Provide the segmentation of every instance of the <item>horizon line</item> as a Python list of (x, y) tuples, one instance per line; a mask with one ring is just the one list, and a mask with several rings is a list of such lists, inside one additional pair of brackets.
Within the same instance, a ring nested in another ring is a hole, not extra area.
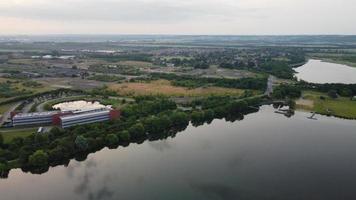
[(180, 34), (160, 33), (138, 33), (140, 34), (134, 33), (38, 33), (8, 34), (1, 34), (0, 32), (0, 37), (13, 36), (356, 36), (356, 34)]

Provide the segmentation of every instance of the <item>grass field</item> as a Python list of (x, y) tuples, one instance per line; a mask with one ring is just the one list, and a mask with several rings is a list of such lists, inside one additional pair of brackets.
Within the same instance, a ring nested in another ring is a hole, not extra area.
[(4, 104), (6, 105), (1, 105), (0, 108), (0, 114), (2, 114), (9, 110), (10, 108), (13, 104)]
[(356, 67), (356, 54), (347, 54), (329, 53), (313, 53), (309, 55), (313, 58), (318, 59), (319, 59), (325, 62), (328, 62), (333, 63), (346, 65), (352, 67)]
[(139, 61), (121, 61), (116, 64), (127, 66), (137, 67), (141, 67), (146, 68), (153, 67), (153, 64), (149, 62)]
[[(353, 101), (348, 98), (340, 97), (336, 99), (333, 99), (327, 96), (327, 94), (316, 92), (308, 91), (304, 91), (303, 94), (303, 99), (297, 100), (297, 108), (305, 110), (313, 111), (322, 114), (330, 114), (334, 116), (346, 118), (352, 118), (352, 119), (356, 118), (356, 101)], [(319, 96), (323, 96), (327, 99), (321, 100)]]
[(37, 128), (28, 128), (24, 129), (8, 129), (0, 130), (0, 134), (2, 135), (4, 139), (4, 143), (8, 143), (12, 141), (14, 138), (19, 137), (26, 137), (37, 131)]
[(158, 81), (153, 81), (149, 83), (133, 83), (111, 84), (109, 85), (109, 89), (117, 92), (122, 95), (133, 95), (131, 96), (140, 95), (155, 95), (160, 94), (158, 95), (177, 96), (206, 96), (214, 94), (217, 95), (241, 95), (244, 91), (240, 89), (223, 88), (219, 87), (204, 87), (192, 89), (181, 87), (173, 86), (169, 81), (165, 80), (156, 80)]
[(55, 89), (46, 84), (42, 84), (41, 86), (35, 87), (29, 87), (24, 85), (25, 82), (29, 80), (12, 79), (6, 78), (0, 78), (0, 83), (3, 83), (9, 81), (11, 82), (11, 86), (17, 90), (21, 91), (23, 90), (30, 91), (34, 93), (39, 93), (52, 90)]

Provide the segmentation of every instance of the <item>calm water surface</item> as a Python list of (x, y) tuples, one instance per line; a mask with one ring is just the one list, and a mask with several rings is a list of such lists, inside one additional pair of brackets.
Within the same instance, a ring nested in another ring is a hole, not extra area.
[(221, 120), (215, 120), (209, 125), (201, 126), (197, 128), (190, 126), (174, 138), (158, 141), (147, 141), (142, 144), (133, 144), (113, 150), (105, 149), (89, 156), (87, 160), (83, 162), (71, 161), (68, 167), (58, 166), (41, 175), (26, 174), (18, 170), (11, 171), (8, 179), (0, 179), (0, 199), (5, 200), (21, 199), (32, 200), (121, 199), (132, 199), (145, 200), (152, 199), (165, 200), (169, 199), (178, 200), (214, 199), (241, 200), (263, 199), (284, 200), (288, 199), (339, 200), (356, 200), (356, 121), (346, 120), (317, 116), (318, 120), (307, 120), (308, 113), (297, 112), (292, 118), (287, 118), (282, 115), (276, 114), (271, 106), (263, 106), (259, 112), (246, 116), (244, 120), (232, 123)]
[(323, 62), (319, 60), (315, 60), (311, 59), (304, 65), (294, 69), (298, 72), (296, 75), (297, 78), (308, 82), (315, 83), (335, 83), (356, 84), (356, 68), (344, 65), (338, 64), (333, 63)]

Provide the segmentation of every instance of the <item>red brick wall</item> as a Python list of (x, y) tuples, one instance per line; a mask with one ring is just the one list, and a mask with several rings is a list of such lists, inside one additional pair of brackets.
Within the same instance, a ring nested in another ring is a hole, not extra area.
[(112, 120), (120, 118), (121, 114), (122, 113), (118, 110), (110, 110), (109, 116), (110, 114), (110, 119)]
[(10, 113), (11, 119), (17, 114), (19, 113), (15, 111), (13, 111)]
[(67, 115), (71, 115), (74, 113), (70, 112), (62, 112), (64, 113), (60, 113), (53, 115), (52, 120), (52, 124), (55, 125), (61, 125), (61, 122), (60, 117), (63, 116)]

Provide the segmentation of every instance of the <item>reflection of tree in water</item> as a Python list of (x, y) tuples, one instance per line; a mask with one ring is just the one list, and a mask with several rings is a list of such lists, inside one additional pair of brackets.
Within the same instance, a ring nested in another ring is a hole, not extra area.
[[(98, 163), (93, 159), (89, 159), (85, 164), (84, 169), (79, 166), (81, 165), (75, 165), (72, 167), (68, 167), (67, 170), (71, 171), (67, 173), (73, 175), (79, 173), (73, 173), (73, 171), (77, 168), (84, 172), (83, 173), (83, 174), (78, 177), (74, 176), (70, 176), (70, 178), (75, 178), (73, 179), (79, 180), (79, 183), (75, 186), (74, 191), (76, 194), (87, 197), (88, 200), (112, 199), (114, 193), (107, 185), (107, 183), (110, 179), (110, 175), (105, 175), (101, 181), (97, 181), (99, 180), (96, 177), (99, 173)], [(92, 184), (99, 185), (101, 186), (99, 187), (92, 187)]]
[(160, 152), (162, 152), (167, 149), (170, 149), (171, 147), (170, 143), (166, 140), (161, 141), (163, 142), (152, 143), (148, 143), (150, 147), (151, 146), (154, 149)]

